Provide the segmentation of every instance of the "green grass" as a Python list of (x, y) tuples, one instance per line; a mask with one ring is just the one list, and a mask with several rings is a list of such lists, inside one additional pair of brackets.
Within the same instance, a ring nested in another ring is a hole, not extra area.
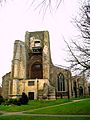
[(28, 105), (16, 106), (4, 106), (0, 105), (0, 110), (5, 111), (21, 111), (26, 110), (29, 112), (23, 112), (28, 114), (26, 115), (13, 115), (5, 116), (1, 116), (2, 113), (0, 113), (0, 120), (7, 120), (5, 119), (12, 120), (51, 120), (49, 119), (54, 120), (90, 120), (90, 117), (59, 117), (43, 116), (32, 116), (28, 115), (33, 113), (34, 114), (57, 114), (61, 115), (60, 114), (64, 115), (68, 114), (67, 115), (71, 114), (74, 115), (72, 114), (77, 115), (77, 114), (86, 115), (90, 115), (90, 99), (87, 99), (79, 102), (64, 104), (66, 105), (57, 106), (46, 108), (41, 109), (43, 110), (38, 109), (40, 110), (35, 110), (32, 112), (29, 111), (37, 108), (38, 108), (50, 106), (57, 105), (63, 103), (70, 102), (70, 100), (66, 99), (57, 99), (59, 100), (47, 101), (49, 100), (35, 101), (30, 101)]
[(46, 117), (40, 116), (42, 117), (38, 116), (0, 116), (0, 120), (8, 120), (6, 119), (11, 120), (90, 120), (90, 118), (88, 117), (62, 117), (64, 118), (60, 117), (48, 117), (44, 116)]
[(30, 111), (26, 113), (28, 113), (33, 114), (31, 113), (36, 114), (62, 114), (66, 115), (70, 114), (75, 115), (73, 114), (80, 115), (78, 114), (85, 115), (90, 115), (90, 99), (86, 99), (88, 100), (85, 100), (78, 102), (67, 104), (61, 106), (57, 106), (46, 108), (39, 110), (41, 109), (37, 110), (30, 112)]
[(7, 105), (0, 105), (0, 111), (4, 111), (13, 112), (17, 112), (15, 111), (19, 112), (17, 111), (23, 111), (30, 110), (43, 107), (55, 105), (68, 102), (71, 100), (65, 99), (58, 99), (56, 100), (39, 100), (29, 101), (28, 105), (23, 105), (19, 106), (13, 105), (5, 106)]

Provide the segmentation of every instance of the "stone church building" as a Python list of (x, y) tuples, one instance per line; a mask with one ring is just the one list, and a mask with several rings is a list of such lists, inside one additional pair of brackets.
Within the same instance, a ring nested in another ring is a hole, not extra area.
[[(73, 81), (72, 76), (70, 71), (66, 69), (54, 66), (51, 59), (50, 46), (50, 42), (49, 35), (48, 31), (29, 32), (27, 31), (25, 35), (25, 42), (18, 40), (15, 41), (14, 46), (13, 57), (11, 67), (11, 72), (8, 73), (2, 77), (2, 87), (3, 91), (2, 94), (4, 98), (15, 98), (19, 96), (24, 92), (28, 95), (29, 99), (45, 99), (59, 97), (70, 97), (74, 96)], [(84, 85), (83, 88), (84, 90)]]

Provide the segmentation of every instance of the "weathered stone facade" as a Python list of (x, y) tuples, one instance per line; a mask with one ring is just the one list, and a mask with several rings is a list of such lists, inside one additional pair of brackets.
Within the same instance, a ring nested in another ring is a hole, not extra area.
[(2, 95), (4, 98), (8, 98), (8, 97), (10, 93), (9, 94), (10, 90), (10, 86), (9, 86), (11, 79), (11, 72), (7, 73), (6, 75), (4, 75), (2, 79), (3, 79), (2, 82)]
[(86, 80), (84, 76), (73, 76), (72, 79), (72, 95), (73, 97), (77, 97), (88, 96), (89, 94), (89, 84), (87, 80)]
[[(22, 94), (22, 92), (25, 92), (31, 100), (32, 99), (50, 98), (61, 97), (71, 97), (73, 92), (72, 85), (73, 81), (71, 73), (69, 70), (57, 67), (52, 64), (50, 49), (50, 44), (49, 35), (48, 31), (30, 32), (27, 31), (25, 35), (25, 42), (19, 41), (21, 40), (16, 40), (14, 44), (14, 50), (12, 63), (11, 68), (11, 73), (8, 74), (3, 77), (3, 96), (6, 97), (17, 97), (17, 96)], [(6, 88), (6, 92), (5, 90)]]

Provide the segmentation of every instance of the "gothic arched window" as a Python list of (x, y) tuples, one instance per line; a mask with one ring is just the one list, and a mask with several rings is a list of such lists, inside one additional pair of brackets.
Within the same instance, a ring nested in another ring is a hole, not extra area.
[(64, 75), (61, 73), (60, 73), (57, 78), (58, 83), (57, 81), (58, 85), (58, 91), (65, 91), (65, 82)]

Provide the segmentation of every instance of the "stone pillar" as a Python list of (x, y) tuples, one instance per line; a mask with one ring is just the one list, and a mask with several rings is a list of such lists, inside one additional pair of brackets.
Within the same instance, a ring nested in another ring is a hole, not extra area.
[(16, 98), (17, 92), (17, 80), (15, 78), (13, 81), (12, 93), (12, 97), (15, 98)]
[(44, 38), (43, 47), (44, 45), (43, 50), (43, 78), (45, 79), (49, 79), (50, 67), (50, 51), (49, 38), (49, 34), (46, 30), (46, 32), (44, 32)]
[(11, 91), (10, 87), (11, 89), (11, 80), (9, 80), (9, 89), (8, 96), (10, 96)]
[(19, 72), (20, 58), (20, 46), (19, 41), (15, 41), (14, 48), (14, 54), (12, 64), (12, 78), (18, 78), (19, 76)]
[(12, 64), (12, 78), (17, 79), (22, 79), (26, 78), (26, 54), (25, 45), (22, 41), (16, 40), (14, 46), (14, 54)]
[(27, 78), (26, 77), (26, 51), (24, 42), (20, 41), (21, 40), (16, 40), (14, 46), (14, 54), (12, 64), (12, 69), (11, 74), (12, 72), (12, 95), (17, 95), (19, 93), (18, 90), (19, 84), (19, 80)]
[(71, 74), (69, 70), (67, 70), (67, 89), (68, 95), (68, 99), (71, 98)]

